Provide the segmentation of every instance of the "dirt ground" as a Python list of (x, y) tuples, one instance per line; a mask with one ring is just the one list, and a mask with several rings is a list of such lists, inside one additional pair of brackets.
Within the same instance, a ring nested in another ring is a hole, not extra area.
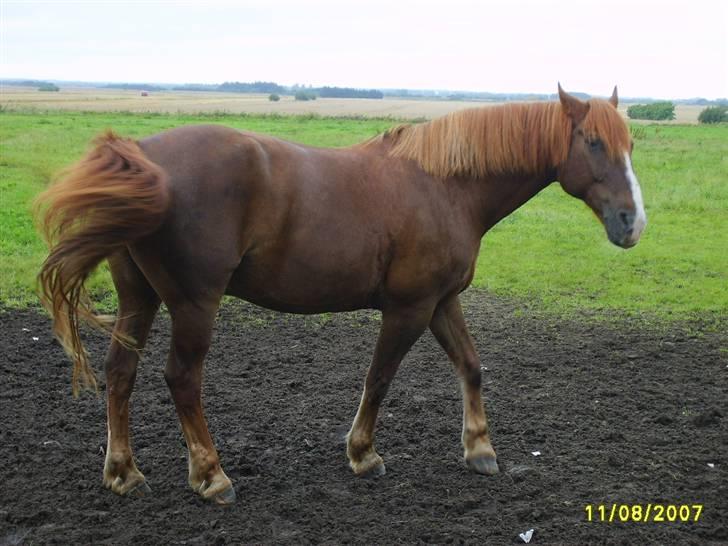
[[(405, 360), (385, 402), (378, 427), (377, 444), (387, 466), (386, 477), (360, 480), (348, 470), (342, 438), (355, 413), (379, 322), (376, 312), (359, 312), (320, 317), (281, 315), (234, 301), (223, 306), (207, 363), (204, 395), (210, 426), (226, 471), (234, 481), (238, 499), (233, 507), (216, 507), (201, 501), (186, 485), (186, 449), (162, 375), (169, 339), (169, 317), (160, 314), (141, 367), (132, 401), (133, 444), (139, 464), (154, 492), (144, 499), (119, 498), (102, 488), (101, 477), (106, 436), (104, 400), (88, 394), (75, 401), (70, 395), (70, 368), (59, 346), (51, 339), (48, 320), (36, 311), (5, 311), (0, 314), (0, 544), (181, 544), (432, 543), (519, 544), (518, 534), (534, 528), (531, 544), (728, 544), (728, 374), (725, 336), (702, 333), (700, 326), (677, 326), (668, 331), (648, 330), (627, 319), (612, 327), (587, 321), (547, 319), (515, 304), (473, 290), (464, 296), (466, 315), (485, 366), (483, 387), (501, 473), (491, 478), (471, 474), (463, 464), (460, 444), (461, 406), (458, 384), (445, 356), (428, 332)], [(703, 504), (698, 523), (610, 523), (586, 521), (586, 504)], [(87, 342), (98, 368), (107, 344), (103, 336), (92, 334)]]

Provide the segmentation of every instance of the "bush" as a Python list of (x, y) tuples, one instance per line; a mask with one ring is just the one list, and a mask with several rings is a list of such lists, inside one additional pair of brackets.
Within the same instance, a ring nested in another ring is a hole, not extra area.
[(46, 91), (55, 92), (60, 90), (60, 88), (54, 84), (50, 83), (43, 83), (38, 87), (38, 91)]
[(728, 106), (712, 106), (701, 111), (698, 118), (699, 122), (705, 124), (715, 123), (728, 122)]
[(627, 110), (627, 114), (630, 119), (653, 120), (671, 120), (675, 119), (674, 108), (674, 103), (667, 101), (664, 102), (657, 102), (649, 104), (640, 104), (629, 106)]
[(280, 100), (280, 96), (277, 94), (274, 93), (269, 95), (268, 99), (273, 102), (277, 102)]
[(297, 91), (294, 96), (295, 100), (300, 101), (316, 100), (316, 96), (315, 94), (304, 91)]

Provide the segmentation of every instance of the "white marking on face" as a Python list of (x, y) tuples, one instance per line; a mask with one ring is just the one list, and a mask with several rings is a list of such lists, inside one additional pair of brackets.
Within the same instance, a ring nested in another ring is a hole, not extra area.
[(631, 192), (635, 208), (635, 217), (633, 229), (634, 229), (631, 239), (634, 241), (638, 240), (647, 222), (640, 185), (635, 175), (633, 170), (629, 153), (624, 153), (626, 172), (626, 177), (629, 182)]

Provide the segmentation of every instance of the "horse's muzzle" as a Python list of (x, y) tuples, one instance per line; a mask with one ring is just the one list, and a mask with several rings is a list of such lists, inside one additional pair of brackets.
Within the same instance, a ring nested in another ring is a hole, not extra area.
[(624, 209), (611, 209), (604, 212), (603, 219), (604, 225), (610, 242), (622, 248), (630, 248), (636, 245), (639, 240), (645, 225), (644, 219), (638, 216), (635, 212)]

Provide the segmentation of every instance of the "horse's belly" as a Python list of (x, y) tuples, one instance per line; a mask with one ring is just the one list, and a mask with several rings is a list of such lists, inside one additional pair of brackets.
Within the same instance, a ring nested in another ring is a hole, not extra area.
[(381, 283), (382, 271), (376, 252), (362, 252), (363, 248), (342, 248), (338, 245), (333, 247), (313, 246), (301, 251), (294, 249), (283, 252), (270, 249), (266, 252), (246, 254), (229, 282), (227, 293), (265, 307), (281, 311), (299, 313), (313, 313), (342, 311), (376, 307)]

